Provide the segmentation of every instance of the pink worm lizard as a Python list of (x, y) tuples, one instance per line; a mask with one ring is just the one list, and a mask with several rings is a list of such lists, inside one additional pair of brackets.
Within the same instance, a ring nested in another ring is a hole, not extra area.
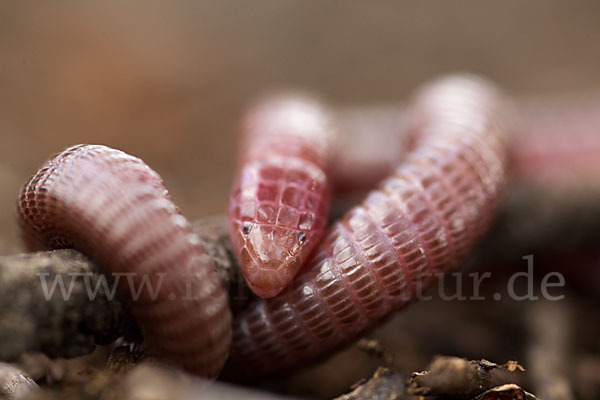
[(410, 129), (418, 139), (415, 147), (391, 176), (386, 179), (358, 206), (352, 209), (330, 228), (311, 259), (289, 287), (276, 297), (255, 302), (234, 318), (232, 350), (226, 369), (227, 376), (251, 376), (268, 374), (319, 358), (351, 341), (389, 315), (414, 300), (420, 290), (434, 280), (435, 273), (448, 271), (461, 263), (488, 228), (498, 207), (507, 177), (507, 139), (511, 130), (510, 117), (503, 100), (493, 86), (476, 77), (448, 77), (428, 85), (419, 93), (410, 109)]
[[(228, 353), (231, 336), (231, 318), (227, 297), (213, 264), (185, 219), (171, 201), (159, 176), (139, 159), (119, 151), (102, 146), (82, 145), (70, 148), (59, 154), (45, 164), (22, 189), (18, 204), (18, 220), (26, 247), (32, 251), (46, 249), (75, 248), (87, 254), (117, 281), (124, 299), (129, 299), (133, 314), (141, 328), (150, 350), (192, 372), (213, 377), (220, 372)], [(162, 282), (156, 293), (140, 289), (139, 297), (130, 291), (127, 280), (131, 280), (135, 288), (141, 288), (145, 279), (155, 288)], [(116, 274), (126, 274), (118, 279)]]
[[(226, 371), (229, 376), (259, 375), (309, 362), (343, 346), (413, 299), (418, 290), (431, 282), (433, 272), (446, 271), (457, 266), (487, 229), (498, 206), (507, 175), (506, 137), (512, 123), (496, 90), (477, 78), (454, 77), (427, 86), (416, 98), (408, 113), (410, 130), (418, 140), (402, 165), (360, 204), (330, 228), (293, 284), (275, 298), (257, 301), (234, 318), (231, 354)], [(133, 273), (133, 279), (142, 279), (143, 272), (158, 280), (164, 274), (163, 290), (154, 297), (143, 294), (130, 304), (152, 350), (198, 374), (216, 376), (227, 357), (230, 333), (230, 318), (226, 298), (210, 261), (192, 235), (188, 224), (170, 201), (160, 178), (138, 159), (102, 146), (75, 146), (50, 160), (23, 188), (19, 202), (19, 222), (28, 249), (75, 247), (89, 254), (110, 273)], [(529, 162), (533, 145), (515, 150), (517, 176), (540, 167)], [(314, 102), (318, 131), (327, 132), (327, 112)], [(190, 288), (179, 277), (187, 272), (198, 296), (192, 299), (176, 294)], [(520, 130), (547, 129), (537, 123)], [(551, 154), (553, 149), (538, 150), (537, 155)], [(126, 299), (129, 295), (125, 283), (120, 284)]]
[(330, 184), (327, 169), (327, 164), (331, 151), (330, 147), (335, 129), (332, 116), (319, 101), (305, 95), (280, 95), (269, 97), (258, 102), (248, 112), (242, 123), (243, 134), (239, 159), (240, 163), (231, 197), (229, 217), (232, 242), (248, 286), (260, 297), (273, 297), (288, 286), (324, 234), (330, 206)]

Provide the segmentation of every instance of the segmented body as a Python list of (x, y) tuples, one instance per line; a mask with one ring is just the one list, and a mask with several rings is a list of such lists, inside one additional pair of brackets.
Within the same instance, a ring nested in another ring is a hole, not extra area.
[(260, 297), (273, 297), (288, 285), (311, 253), (324, 234), (330, 203), (330, 184), (327, 174), (327, 166), (334, 127), (331, 115), (318, 101), (310, 97), (294, 95), (280, 95), (264, 99), (251, 108), (243, 121), (240, 163), (231, 196), (229, 216), (231, 237), (245, 278), (250, 288)]
[(506, 177), (506, 161), (505, 140), (509, 129), (507, 116), (495, 90), (486, 83), (473, 78), (455, 77), (430, 85), (419, 95), (410, 111), (411, 126), (420, 139), (415, 149), (407, 155), (405, 162), (358, 206), (352, 209), (330, 229), (307, 266), (288, 288), (277, 297), (256, 302), (234, 318), (232, 352), (225, 370), (229, 376), (253, 376), (286, 369), (325, 356), (335, 349), (351, 341), (394, 311), (412, 301), (436, 276), (459, 265), (489, 226), (499, 204)]
[[(511, 181), (526, 185), (540, 185), (557, 190), (564, 190), (565, 186), (592, 187), (597, 186), (597, 178), (600, 174), (600, 99), (598, 93), (585, 95), (567, 95), (545, 98), (517, 99), (516, 105), (519, 115), (514, 128), (514, 139), (509, 150), (511, 161)], [(359, 193), (368, 191), (387, 176), (405, 155), (411, 138), (407, 128), (408, 110), (402, 107), (390, 104), (347, 108), (341, 111), (343, 128), (335, 147), (333, 177), (336, 190)]]
[(130, 300), (131, 309), (142, 330), (149, 350), (196, 373), (207, 376), (217, 376), (227, 356), (231, 337), (231, 318), (226, 294), (213, 265), (188, 223), (171, 201), (160, 177), (139, 159), (119, 151), (102, 146), (81, 145), (69, 148), (46, 163), (22, 189), (18, 204), (18, 217), (23, 238), (29, 250), (75, 248), (90, 256), (102, 267), (109, 278), (116, 281), (124, 299)]

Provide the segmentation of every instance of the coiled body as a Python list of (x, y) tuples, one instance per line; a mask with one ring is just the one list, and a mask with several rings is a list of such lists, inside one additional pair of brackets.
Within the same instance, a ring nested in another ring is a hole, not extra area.
[[(509, 151), (511, 162), (511, 181), (524, 185), (541, 185), (561, 191), (568, 186), (595, 187), (600, 170), (600, 96), (596, 94), (564, 95), (546, 98), (516, 99), (516, 106), (519, 116), (515, 124), (513, 139)], [(376, 183), (384, 179), (405, 155), (411, 139), (408, 129), (409, 111), (397, 105), (362, 106), (342, 109), (343, 132), (335, 146), (333, 177), (336, 190), (359, 193), (372, 189)]]
[(509, 128), (502, 102), (493, 88), (486, 83), (473, 78), (455, 77), (446, 79), (426, 87), (416, 99), (410, 111), (411, 128), (419, 138), (416, 148), (407, 155), (405, 162), (358, 206), (352, 209), (330, 229), (306, 268), (283, 293), (272, 299), (258, 301), (234, 318), (232, 351), (226, 369), (227, 375), (233, 377), (261, 375), (286, 369), (325, 356), (335, 349), (351, 341), (391, 313), (407, 304), (440, 273), (446, 272), (461, 263), (488, 227), (499, 204), (506, 177), (506, 160), (505, 141)]
[(327, 166), (334, 127), (331, 115), (319, 101), (309, 97), (289, 94), (269, 97), (259, 102), (249, 110), (242, 124), (242, 138), (239, 167), (231, 196), (229, 215), (231, 237), (245, 278), (250, 288), (260, 297), (272, 297), (288, 286), (324, 234), (330, 203), (330, 184), (327, 174)]
[(160, 177), (139, 159), (119, 151), (102, 146), (82, 145), (69, 148), (46, 163), (22, 189), (18, 204), (18, 217), (22, 236), (29, 250), (75, 248), (90, 256), (103, 268), (109, 279), (117, 281), (122, 297), (129, 300), (133, 314), (142, 329), (149, 351), (180, 365), (192, 372), (207, 376), (217, 376), (227, 356), (231, 337), (231, 318), (226, 294), (212, 263), (188, 223), (171, 201)]

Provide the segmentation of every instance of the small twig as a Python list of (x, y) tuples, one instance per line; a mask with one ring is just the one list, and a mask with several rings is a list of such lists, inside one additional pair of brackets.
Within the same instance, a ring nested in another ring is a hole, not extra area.
[(473, 400), (538, 400), (538, 398), (530, 393), (525, 391), (517, 385), (513, 384), (506, 384), (491, 389), (486, 391), (480, 395)]
[(486, 360), (470, 361), (462, 358), (438, 356), (430, 364), (427, 371), (414, 373), (409, 380), (407, 391), (410, 394), (434, 398), (458, 399), (471, 398), (480, 394), (485, 391), (507, 383), (513, 383), (519, 379), (518, 374), (524, 369), (515, 362), (510, 362), (504, 365), (499, 365)]

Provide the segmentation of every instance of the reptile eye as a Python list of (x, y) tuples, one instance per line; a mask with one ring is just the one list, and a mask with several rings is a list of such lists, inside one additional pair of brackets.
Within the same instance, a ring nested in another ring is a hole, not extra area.
[(300, 243), (303, 243), (306, 239), (306, 234), (304, 232), (300, 231), (299, 233), (298, 231), (298, 241), (299, 239)]
[(252, 224), (250, 223), (244, 223), (243, 228), (243, 233), (246, 234), (250, 233), (250, 232), (252, 228)]

